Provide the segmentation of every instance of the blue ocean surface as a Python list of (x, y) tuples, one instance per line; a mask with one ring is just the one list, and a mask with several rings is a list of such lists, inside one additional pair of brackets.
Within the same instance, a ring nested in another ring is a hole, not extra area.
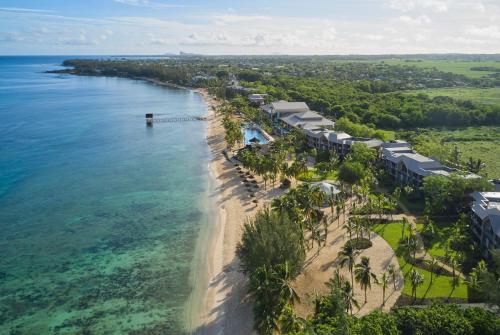
[(144, 113), (153, 113), (167, 116), (206, 115), (206, 107), (201, 97), (191, 91), (164, 88), (143, 82), (126, 79), (49, 74), (45, 71), (59, 68), (65, 57), (0, 57), (0, 334), (177, 334), (183, 331), (183, 308), (191, 290), (188, 280), (197, 237), (201, 227), (209, 221), (204, 210), (204, 200), (208, 186), (207, 162), (210, 155), (206, 144), (204, 122), (159, 123), (147, 128)]

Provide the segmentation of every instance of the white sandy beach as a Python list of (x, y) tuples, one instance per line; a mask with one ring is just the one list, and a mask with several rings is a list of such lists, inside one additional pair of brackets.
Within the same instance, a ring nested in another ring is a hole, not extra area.
[(218, 103), (207, 96), (204, 91), (198, 91), (205, 96), (210, 112), (207, 139), (212, 155), (209, 166), (211, 174), (216, 179), (211, 196), (216, 208), (216, 223), (207, 246), (208, 250), (205, 255), (208, 284), (199, 309), (199, 314), (197, 325), (193, 329), (194, 334), (248, 334), (252, 332), (252, 321), (251, 304), (245, 300), (246, 290), (246, 278), (238, 269), (238, 262), (235, 256), (236, 245), (240, 239), (242, 226), (246, 218), (253, 215), (256, 207), (238, 178), (236, 171), (233, 165), (227, 161), (222, 152), (225, 148), (224, 139), (224, 131), (220, 117), (215, 116), (213, 107)]
[[(283, 193), (282, 189), (269, 187), (264, 191), (260, 178), (256, 177), (261, 187), (255, 196), (259, 201), (258, 205), (254, 204), (239, 177), (234, 165), (227, 160), (222, 153), (225, 148), (224, 133), (221, 116), (215, 116), (214, 108), (219, 102), (211, 97), (203, 90), (193, 90), (203, 95), (209, 109), (209, 122), (207, 132), (207, 142), (212, 153), (209, 167), (214, 183), (211, 188), (210, 198), (215, 209), (216, 222), (202, 247), (206, 250), (200, 250), (200, 268), (207, 274), (194, 274), (202, 281), (197, 283), (198, 294), (192, 296), (199, 301), (192, 301), (190, 327), (193, 334), (252, 334), (253, 328), (252, 304), (246, 293), (247, 278), (240, 272), (236, 253), (236, 246), (241, 237), (242, 227), (246, 219), (253, 217), (256, 211), (273, 198)], [(330, 226), (326, 248), (322, 248), (319, 255), (315, 255), (315, 249), (308, 252), (304, 271), (293, 284), (303, 301), (295, 307), (298, 314), (304, 316), (312, 312), (312, 303), (313, 293), (326, 293), (327, 289), (324, 284), (333, 274), (333, 265), (338, 265), (337, 254), (343, 244), (347, 239), (343, 230), (334, 223)], [(373, 284), (367, 304), (363, 304), (362, 292), (356, 284), (355, 290), (356, 296), (362, 308), (355, 314), (363, 315), (374, 309), (381, 308), (386, 311), (391, 308), (401, 293), (404, 280), (400, 277), (395, 291), (392, 286), (387, 290), (386, 303), (383, 307), (381, 289), (378, 285)], [(370, 256), (373, 270), (379, 275), (390, 263), (399, 268), (394, 252), (382, 238), (372, 232), (373, 247), (361, 253)], [(347, 269), (341, 272), (348, 277)]]

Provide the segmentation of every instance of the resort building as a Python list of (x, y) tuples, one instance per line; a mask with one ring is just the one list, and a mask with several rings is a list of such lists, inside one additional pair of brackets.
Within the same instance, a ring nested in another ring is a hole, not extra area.
[(261, 106), (261, 110), (272, 120), (275, 121), (282, 117), (288, 116), (292, 113), (301, 113), (309, 111), (309, 108), (306, 103), (302, 102), (297, 102), (277, 101), (272, 103)]
[(326, 128), (334, 126), (334, 122), (309, 109), (306, 103), (302, 102), (294, 102), (279, 101), (264, 105), (260, 107), (264, 114), (268, 116), (273, 122), (277, 130), (282, 134), (294, 128), (303, 130), (320, 129)]
[[(432, 175), (439, 175), (448, 176), (457, 170), (446, 166), (434, 159), (422, 155), (415, 152), (407, 142), (401, 141), (392, 141), (381, 144), (381, 159), (387, 172), (401, 185), (408, 185), (417, 188), (422, 187), (423, 178)], [(467, 174), (464, 178), (477, 178), (478, 176), (474, 174)]]
[(312, 111), (305, 111), (307, 112), (293, 113), (289, 114), (278, 119), (281, 126), (285, 129), (289, 130), (293, 128), (298, 128), (306, 130), (310, 129), (314, 129), (334, 126), (334, 122), (325, 118), (317, 113)]
[(500, 192), (474, 192), (472, 196), (474, 200), (471, 207), (472, 211), (471, 218), (471, 229), (475, 238), (478, 242), (483, 256), (488, 257), (490, 250), (500, 248)]
[(251, 104), (257, 105), (261, 105), (264, 103), (266, 95), (268, 94), (250, 94), (248, 97), (248, 99)]
[(380, 140), (376, 139), (353, 137), (344, 132), (338, 132), (330, 130), (320, 129), (306, 129), (306, 136), (309, 146), (315, 148), (319, 151), (329, 150), (333, 150), (341, 157), (343, 157), (349, 153), (353, 144), (356, 143), (364, 143), (369, 147), (377, 150), (383, 142)]

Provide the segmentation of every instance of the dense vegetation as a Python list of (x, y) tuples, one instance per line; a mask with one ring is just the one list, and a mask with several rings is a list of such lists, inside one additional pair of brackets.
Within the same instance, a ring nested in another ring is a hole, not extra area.
[(407, 131), (402, 131), (398, 133), (398, 137), (403, 138), (414, 144), (415, 150), (424, 155), (437, 158), (442, 162), (450, 166), (480, 174), (492, 178), (499, 178), (500, 176), (500, 146), (500, 127), (468, 127), (470, 128), (452, 129), (422, 129)]
[(329, 295), (319, 298), (316, 304), (315, 312), (311, 320), (301, 322), (293, 319), (293, 315), (288, 317), (283, 324), (284, 334), (305, 335), (315, 334), (320, 335), (332, 334), (345, 335), (394, 335), (405, 334), (466, 335), (490, 335), (497, 334), (500, 330), (500, 322), (493, 313), (477, 308), (471, 308), (461, 309), (455, 306), (445, 305), (434, 305), (427, 308), (417, 309), (408, 307), (396, 309), (392, 313), (386, 314), (376, 311), (360, 318), (349, 317), (345, 311), (341, 292), (337, 289), (333, 289)]
[(224, 97), (227, 93), (222, 89), (231, 78), (239, 78), (241, 84), (260, 92), (269, 94), (269, 99), (281, 99), (307, 102), (311, 108), (329, 117), (336, 119), (344, 116), (356, 123), (362, 123), (372, 127), (391, 129), (421, 127), (485, 125), (500, 124), (500, 107), (481, 105), (468, 100), (456, 100), (452, 98), (438, 96), (431, 98), (424, 94), (402, 94), (398, 91), (419, 88), (452, 87), (456, 86), (491, 87), (500, 86), (500, 80), (491, 77), (474, 79), (461, 75), (415, 66), (410, 62), (399, 65), (365, 62), (337, 62), (326, 57), (308, 58), (297, 57), (267, 58), (210, 57), (196, 58), (180, 58), (156, 60), (107, 60), (103, 61), (85, 60), (66, 60), (65, 65), (76, 67), (72, 73), (155, 78), (182, 85), (208, 87)]

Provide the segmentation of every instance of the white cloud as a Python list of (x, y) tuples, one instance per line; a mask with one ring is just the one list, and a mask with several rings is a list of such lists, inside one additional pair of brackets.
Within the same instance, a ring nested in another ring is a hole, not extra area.
[(483, 27), (479, 27), (474, 25), (466, 27), (465, 32), (467, 34), (479, 37), (488, 38), (500, 39), (500, 29), (498, 26), (492, 25)]
[(389, 0), (389, 6), (394, 9), (406, 12), (411, 11), (418, 9), (427, 9), (436, 12), (444, 12), (448, 11), (449, 6), (450, 2), (449, 0)]
[(417, 17), (413, 17), (405, 15), (399, 17), (399, 21), (400, 21), (403, 23), (411, 25), (425, 25), (431, 23), (431, 19), (426, 15), (421, 15)]

